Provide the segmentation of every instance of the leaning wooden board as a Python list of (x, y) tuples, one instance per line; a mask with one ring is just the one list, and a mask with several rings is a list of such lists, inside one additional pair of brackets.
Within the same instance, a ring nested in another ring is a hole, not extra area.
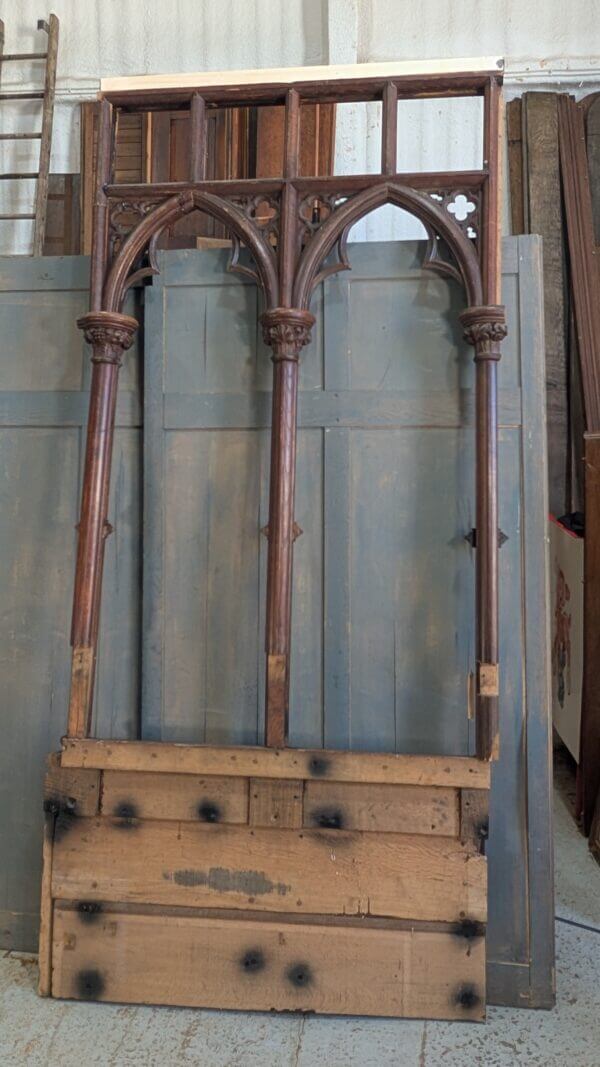
[[(381, 756), (319, 752), (248, 749), (237, 762), (229, 748), (66, 741), (63, 753), (50, 758), (45, 790), (47, 822), (40, 966), (41, 993), (67, 998), (199, 1006), (481, 1019), (485, 1010), (485, 926), (487, 915), (487, 813), (489, 766), (467, 758)], [(395, 765), (394, 783), (377, 783), (380, 759)], [(113, 770), (115, 756), (137, 766)], [(175, 756), (186, 769), (175, 774), (170, 767)], [(284, 776), (293, 757), (297, 777)], [(273, 767), (281, 760), (283, 776), (273, 777)], [(260, 776), (248, 773), (254, 759)]]

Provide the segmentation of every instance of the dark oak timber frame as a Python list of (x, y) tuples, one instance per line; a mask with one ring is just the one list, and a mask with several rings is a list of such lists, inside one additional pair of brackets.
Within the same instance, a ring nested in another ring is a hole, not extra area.
[[(279, 790), (277, 804), (295, 804), (286, 832), (304, 824), (313, 779), (376, 788), (453, 787), (460, 828), (452, 832), (475, 864), (482, 856), (490, 761), (498, 756), (497, 364), (506, 330), (504, 309), (499, 303), (499, 147), (502, 65), (488, 71), (256, 84), (164, 89), (115, 90), (101, 94), (98, 145), (98, 180), (94, 208), (90, 311), (77, 322), (92, 347), (92, 379), (72, 622), (73, 665), (67, 736), (60, 763), (61, 774), (89, 774), (104, 797), (112, 774), (140, 773), (163, 789), (172, 775), (241, 776), (250, 784), (250, 826), (253, 802), (269, 782)], [(298, 366), (315, 320), (309, 308), (314, 287), (328, 274), (349, 268), (345, 243), (352, 224), (383, 204), (393, 203), (421, 220), (429, 237), (425, 266), (461, 282), (466, 304), (460, 319), (476, 363), (476, 639), (475, 690), (476, 758), (396, 756), (354, 753), (301, 752), (287, 748), (290, 665), (293, 543), (298, 532), (294, 519)], [(210, 214), (225, 226), (233, 239), (230, 268), (252, 276), (264, 297), (263, 336), (272, 351), (273, 375), (266, 626), (266, 749), (242, 749), (89, 740), (90, 733), (105, 539), (112, 531), (107, 515), (117, 384), (120, 364), (135, 335), (137, 321), (122, 313), (123, 302), (130, 285), (157, 273), (156, 242), (163, 228), (196, 209)], [(400, 174), (396, 162), (398, 100), (448, 96), (483, 97), (483, 167), (480, 171)], [(302, 102), (382, 101), (382, 154), (380, 174), (299, 178), (299, 142)], [(284, 105), (285, 141), (281, 179), (204, 181), (206, 113), (211, 106)], [(111, 179), (111, 160), (119, 112), (166, 109), (189, 109), (192, 142), (189, 182), (116, 186)], [(42, 923), (42, 991), (51, 992), (52, 915), (70, 883), (46, 876), (46, 923)], [(455, 1017), (482, 1017), (484, 999), (466, 984), (447, 1008), (432, 1006), (432, 1013)], [(324, 994), (314, 1010), (379, 1012), (350, 994), (343, 1007)], [(146, 994), (159, 1002), (235, 1005), (212, 991), (166, 1002), (161, 991)], [(474, 204), (474, 213), (461, 224), (448, 209), (461, 192)], [(383, 1014), (428, 1014), (427, 1004), (402, 1003), (380, 1008)], [(323, 808), (320, 834), (341, 833), (341, 814)], [(287, 997), (245, 1001), (243, 995), (236, 1005), (290, 1007)], [(403, 921), (449, 917), (411, 911), (390, 913)], [(102, 998), (102, 988), (90, 978), (90, 999)], [(66, 992), (62, 978), (52, 990), (57, 995), (87, 995)], [(147, 898), (149, 907), (162, 904), (161, 892)], [(297, 984), (308, 982), (309, 968), (296, 974)], [(101, 800), (87, 814), (104, 814)], [(69, 904), (59, 920), (69, 926)], [(60, 820), (61, 802), (55, 802), (53, 815)], [(193, 922), (209, 922), (198, 913)], [(118, 893), (107, 900), (125, 901)]]

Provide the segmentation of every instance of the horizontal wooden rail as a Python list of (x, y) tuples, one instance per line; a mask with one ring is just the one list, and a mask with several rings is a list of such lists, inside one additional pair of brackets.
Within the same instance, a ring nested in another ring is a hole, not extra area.
[(328, 781), (345, 781), (487, 789), (490, 783), (490, 765), (471, 757), (430, 756), (326, 750), (280, 749), (245, 746), (211, 746), (145, 742), (64, 738), (61, 766), (96, 769), (274, 778), (304, 778)]
[[(355, 192), (372, 187), (379, 180), (386, 183), (392, 181), (418, 189), (478, 189), (483, 186), (488, 176), (486, 169), (473, 171), (417, 172), (376, 175), (371, 174), (300, 177), (295, 178), (292, 183), (300, 194), (333, 191), (341, 194)], [(253, 193), (279, 193), (286, 183), (283, 178), (241, 179), (194, 182), (134, 183), (118, 183), (105, 185), (104, 190), (109, 199), (129, 199), (159, 200), (189, 191), (206, 192), (224, 196), (240, 194), (249, 195)]]

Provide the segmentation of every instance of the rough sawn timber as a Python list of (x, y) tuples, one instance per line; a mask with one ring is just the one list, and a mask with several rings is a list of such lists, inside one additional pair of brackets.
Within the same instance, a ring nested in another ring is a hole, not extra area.
[(122, 770), (205, 775), (226, 775), (271, 778), (308, 778), (341, 781), (357, 781), (377, 783), (478, 788), (490, 788), (490, 765), (483, 761), (467, 757), (423, 756), (329, 750), (275, 749), (247, 746), (212, 746), (64, 738), (61, 767)]
[(252, 919), (195, 917), (184, 912), (167, 915), (117, 911), (98, 915), (89, 923), (74, 909), (60, 906), (56, 909), (54, 939), (54, 980), (64, 997), (250, 1010), (311, 1011), (340, 1014), (481, 1019), (484, 1012), (485, 949), (483, 936), (430, 930), (325, 925), (321, 923), (295, 924), (282, 917), (271, 923)]
[[(43, 925), (40, 946), (40, 993), (57, 997), (198, 1006), (481, 1019), (485, 1003), (485, 926), (487, 918), (487, 788), (263, 776), (248, 775), (253, 763), (231, 775), (61, 766), (53, 756), (46, 782), (47, 826), (44, 853)], [(453, 778), (441, 770), (463, 760), (433, 760), (445, 782)], [(142, 746), (146, 755), (157, 747), (181, 750), (183, 746)], [(471, 787), (470, 775), (459, 775)]]

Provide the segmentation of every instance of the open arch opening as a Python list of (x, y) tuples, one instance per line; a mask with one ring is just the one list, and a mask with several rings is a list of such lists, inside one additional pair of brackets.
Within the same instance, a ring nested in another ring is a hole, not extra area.
[(464, 287), (467, 305), (475, 306), (482, 302), (482, 283), (478, 256), (471, 242), (449, 216), (447, 212), (428, 195), (411, 188), (387, 181), (370, 188), (348, 199), (331, 214), (306, 247), (300, 259), (293, 289), (293, 305), (299, 308), (308, 308), (312, 292), (320, 276), (321, 267), (325, 259), (352, 225), (376, 209), (388, 203), (393, 204), (407, 211), (421, 221), (432, 239), (438, 236), (444, 240), (454, 259)]
[(272, 247), (259, 231), (233, 203), (213, 194), (196, 190), (186, 192), (165, 201), (148, 214), (132, 232), (124, 243), (109, 272), (104, 290), (103, 304), (106, 310), (117, 311), (121, 308), (131, 271), (140, 254), (165, 227), (194, 210), (203, 211), (223, 223), (236, 239), (248, 247), (256, 267), (257, 276), (265, 295), (267, 307), (276, 306), (278, 288), (276, 259)]

